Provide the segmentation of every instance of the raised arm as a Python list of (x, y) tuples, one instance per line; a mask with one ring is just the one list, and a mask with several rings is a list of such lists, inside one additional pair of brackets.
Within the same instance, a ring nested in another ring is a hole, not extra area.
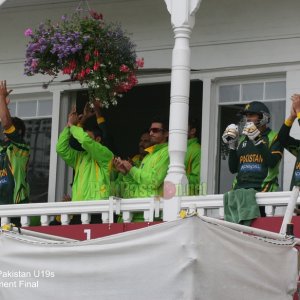
[(4, 130), (6, 130), (10, 129), (12, 125), (12, 121), (10, 113), (8, 107), (9, 100), (8, 97), (10, 93), (12, 90), (7, 91), (6, 80), (2, 81), (0, 81), (0, 117), (2, 126)]
[[(300, 145), (300, 140), (297, 140), (290, 136), (290, 132), (292, 125), (294, 121), (297, 117), (297, 113), (293, 104), (291, 108), (290, 114), (288, 118), (285, 121), (280, 130), (278, 134), (278, 139), (281, 145), (294, 155), (296, 156), (298, 152), (298, 149)], [(297, 96), (298, 95), (294, 95), (293, 94), (292, 99), (296, 100)], [(296, 109), (300, 111), (300, 107)]]
[(68, 121), (67, 125), (61, 133), (58, 140), (56, 147), (57, 152), (66, 163), (67, 164), (72, 167), (75, 168), (76, 160), (78, 152), (70, 147), (69, 141), (71, 136), (70, 127), (76, 124), (77, 124), (78, 120), (78, 115), (77, 115), (75, 107), (73, 107), (68, 117)]
[(71, 126), (70, 129), (71, 134), (76, 138), (81, 145), (84, 150), (88, 152), (91, 156), (91, 157), (97, 161), (101, 164), (106, 164), (110, 162), (113, 158), (113, 153), (106, 147), (92, 139), (81, 127), (75, 126)]
[(300, 95), (298, 94), (295, 95), (293, 95), (292, 98), (293, 104), (293, 108), (296, 114), (297, 119), (298, 117), (298, 122), (300, 126)]
[(95, 114), (94, 110), (91, 107), (89, 102), (87, 102), (84, 108), (83, 113), (83, 114), (79, 116), (79, 121), (78, 125), (81, 127), (84, 127), (86, 121)]

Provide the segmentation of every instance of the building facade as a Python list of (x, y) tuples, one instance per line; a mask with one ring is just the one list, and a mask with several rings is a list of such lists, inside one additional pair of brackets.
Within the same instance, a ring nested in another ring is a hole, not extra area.
[[(221, 143), (221, 134), (225, 127), (233, 121), (238, 122), (236, 114), (243, 104), (253, 100), (265, 101), (272, 114), (271, 127), (278, 130), (290, 108), (290, 95), (300, 91), (300, 22), (298, 15), (300, 2), (296, 0), (281, 1), (277, 0), (222, 0), (203, 0), (197, 13), (190, 43), (191, 49), (191, 109), (201, 122), (201, 142), (202, 148), (201, 181), (206, 187), (207, 193), (222, 193), (230, 188), (232, 179), (227, 169), (226, 153)], [(168, 91), (171, 78), (172, 50), (174, 45), (173, 32), (168, 11), (164, 0), (101, 0), (79, 1), (7, 0), (0, 8), (0, 31), (2, 39), (0, 49), (0, 78), (5, 79), (13, 90), (10, 107), (12, 114), (25, 119), (32, 150), (30, 169), (30, 178), (34, 201), (59, 201), (70, 188), (72, 173), (56, 155), (55, 147), (58, 136), (65, 124), (68, 111), (72, 104), (78, 102), (79, 97), (84, 91), (78, 83), (66, 81), (65, 77), (58, 78), (45, 90), (42, 85), (51, 78), (44, 76), (28, 77), (24, 75), (24, 60), (27, 40), (23, 33), (28, 28), (35, 28), (46, 19), (57, 20), (64, 14), (72, 14), (80, 4), (85, 9), (89, 7), (102, 13), (105, 20), (119, 22), (130, 34), (137, 46), (137, 55), (145, 59), (145, 65), (139, 76), (139, 85), (134, 92), (124, 99), (118, 111), (114, 109), (106, 113), (114, 119), (121, 119), (127, 132), (116, 136), (115, 144), (119, 146), (134, 142), (129, 137), (137, 126), (144, 120), (143, 115), (150, 111), (161, 110), (168, 111), (169, 96)], [(285, 152), (281, 173), (281, 190), (288, 190), (294, 162), (293, 157)], [(121, 117), (132, 113), (131, 124)], [(112, 132), (117, 132), (120, 122), (112, 125)], [(291, 130), (297, 138), (297, 126)], [(143, 108), (147, 102), (147, 109)]]

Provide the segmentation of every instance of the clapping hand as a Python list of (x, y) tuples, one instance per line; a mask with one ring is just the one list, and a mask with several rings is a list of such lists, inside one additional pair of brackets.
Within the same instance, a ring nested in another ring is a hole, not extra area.
[(123, 160), (119, 157), (115, 157), (113, 160), (113, 164), (116, 169), (117, 170), (123, 174), (126, 174), (127, 172), (127, 171), (123, 165)]
[(83, 125), (87, 119), (94, 115), (95, 113), (94, 109), (92, 108), (90, 103), (88, 102), (87, 102), (84, 108), (83, 113), (84, 114), (79, 115), (79, 121), (81, 125)]
[(1, 81), (0, 82), (0, 96), (2, 100), (4, 97), (6, 105), (8, 105), (10, 103), (10, 99), (8, 98), (9, 94), (13, 91), (11, 90), (7, 90), (6, 81), (7, 80)]
[(133, 166), (131, 163), (132, 162), (126, 161), (128, 160), (123, 160), (122, 163), (123, 163), (123, 167), (125, 168), (128, 173)]
[(70, 127), (74, 125), (77, 125), (79, 121), (79, 119), (78, 115), (76, 111), (76, 106), (73, 106), (70, 113), (69, 112), (67, 126)]
[(291, 99), (293, 103), (292, 108), (294, 112), (295, 116), (295, 118), (297, 117), (297, 113), (299, 113), (300, 111), (300, 95), (298, 94), (294, 94), (291, 98)]

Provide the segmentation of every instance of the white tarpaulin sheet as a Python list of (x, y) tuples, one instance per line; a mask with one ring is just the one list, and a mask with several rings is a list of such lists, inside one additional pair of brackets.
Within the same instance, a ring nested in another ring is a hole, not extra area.
[(278, 300), (291, 299), (296, 286), (297, 270), (297, 252), (291, 245), (278, 245), (239, 233), (230, 229), (207, 223), (196, 216), (186, 219), (165, 223), (134, 231), (90, 241), (78, 242), (54, 242), (11, 233), (1, 233), (0, 238), (0, 300), (54, 300), (131, 299), (167, 300), (186, 299), (217, 300), (221, 299), (236, 300)]

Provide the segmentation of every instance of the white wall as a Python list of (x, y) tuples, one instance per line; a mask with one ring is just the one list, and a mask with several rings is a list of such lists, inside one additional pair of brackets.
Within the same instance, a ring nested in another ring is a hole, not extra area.
[(300, 20), (298, 16), (300, 8), (300, 2), (296, 0), (289, 0), (285, 1), (277, 0), (221, 0), (204, 0), (197, 15), (192, 42), (195, 47), (192, 52), (193, 58), (193, 67), (201, 69), (214, 68), (218, 68), (288, 62), (300, 61), (299, 47), (300, 45)]
[[(300, 8), (300, 1), (296, 0), (249, 0), (203, 0), (196, 17), (196, 21), (191, 40), (192, 50), (192, 68), (201, 70), (263, 65), (282, 63), (300, 62), (300, 19), (298, 15)], [(170, 18), (163, 0), (118, 0), (102, 1), (89, 1), (90, 7), (103, 13), (106, 20), (120, 22), (127, 31), (132, 34), (132, 38), (136, 43), (139, 54), (145, 58), (145, 68), (171, 68), (171, 52), (173, 45), (173, 35), (170, 23)], [(0, 53), (0, 78), (5, 78), (13, 83), (35, 83), (41, 79), (37, 77), (23, 77), (23, 64), (25, 52), (26, 39), (23, 34), (24, 30), (29, 27), (33, 28), (37, 27), (39, 23), (48, 19), (58, 20), (62, 14), (69, 14), (73, 12), (78, 4), (78, 1), (64, 3), (63, 1), (57, 4), (35, 6), (31, 5), (14, 8), (0, 8), (0, 34), (1, 38)]]

